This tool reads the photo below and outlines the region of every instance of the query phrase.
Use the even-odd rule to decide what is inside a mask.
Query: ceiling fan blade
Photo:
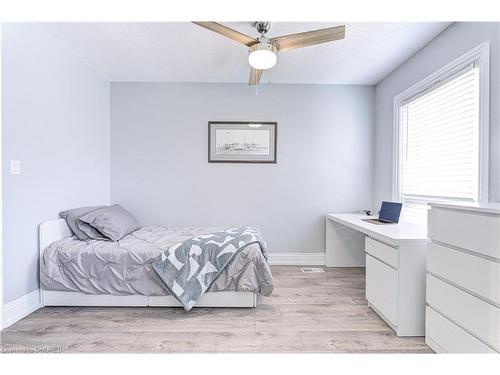
[[[259,41],[247,35],[237,31],[218,23],[214,22],[192,22],[192,23],[200,26],[222,35],[228,38],[245,45],[249,47]]]
[[[277,48],[280,51],[299,48],[339,40],[345,38],[345,25],[322,29],[299,33],[286,35],[269,39]]]
[[[249,85],[255,85],[259,84],[263,71],[263,70],[256,69],[252,67],[251,67],[249,79]]]

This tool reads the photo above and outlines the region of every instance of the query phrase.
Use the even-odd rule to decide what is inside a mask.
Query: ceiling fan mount
[[[210,30],[242,44],[249,48],[249,56],[248,60],[251,67],[249,81],[249,85],[257,85],[261,78],[263,71],[271,68],[276,64],[277,58],[277,53],[287,50],[310,46],[323,43],[331,42],[345,38],[345,26],[343,25],[322,29],[268,38],[264,35],[270,30],[271,22],[263,21],[256,21],[253,25],[260,34],[258,38],[251,37],[238,31],[215,22],[192,22],[195,24]]]
[[[271,26],[271,22],[265,21],[258,21],[254,23],[254,26],[259,33],[263,36],[270,30]]]

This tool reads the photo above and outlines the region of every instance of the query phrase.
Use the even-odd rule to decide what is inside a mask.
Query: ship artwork
[[[209,122],[209,151],[208,162],[233,163],[276,163],[277,139],[277,122]]]

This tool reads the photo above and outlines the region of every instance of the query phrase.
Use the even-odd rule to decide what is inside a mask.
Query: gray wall
[[[143,225],[176,224],[234,224],[259,226],[268,242],[270,252],[324,252],[324,215],[328,212],[349,211],[372,206],[373,106],[373,86],[291,85],[262,85],[257,90],[244,84],[111,83],[112,201],[121,203],[135,215]],[[207,124],[208,120],[278,121],[278,164],[207,164]]]
[[[489,193],[491,201],[500,201],[500,23],[455,23],[446,29],[426,46],[399,67],[382,81],[377,84],[375,91],[375,178],[374,183],[375,191],[374,204],[378,208],[381,200],[391,200],[392,191],[393,105],[393,97],[481,43],[489,40],[491,44],[490,79],[490,185]]]
[[[8,302],[38,288],[38,252],[37,227],[41,221],[57,218],[59,211],[76,206],[108,203],[110,199],[110,140],[109,117],[109,83],[71,55],[49,36],[30,24],[2,24],[2,133],[3,191],[3,252],[4,302]],[[22,175],[10,175],[10,160],[21,160]]]

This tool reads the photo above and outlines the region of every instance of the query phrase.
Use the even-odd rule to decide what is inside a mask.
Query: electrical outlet
[[[17,175],[21,174],[21,164],[19,160],[11,160],[10,163],[10,170],[12,175]]]

